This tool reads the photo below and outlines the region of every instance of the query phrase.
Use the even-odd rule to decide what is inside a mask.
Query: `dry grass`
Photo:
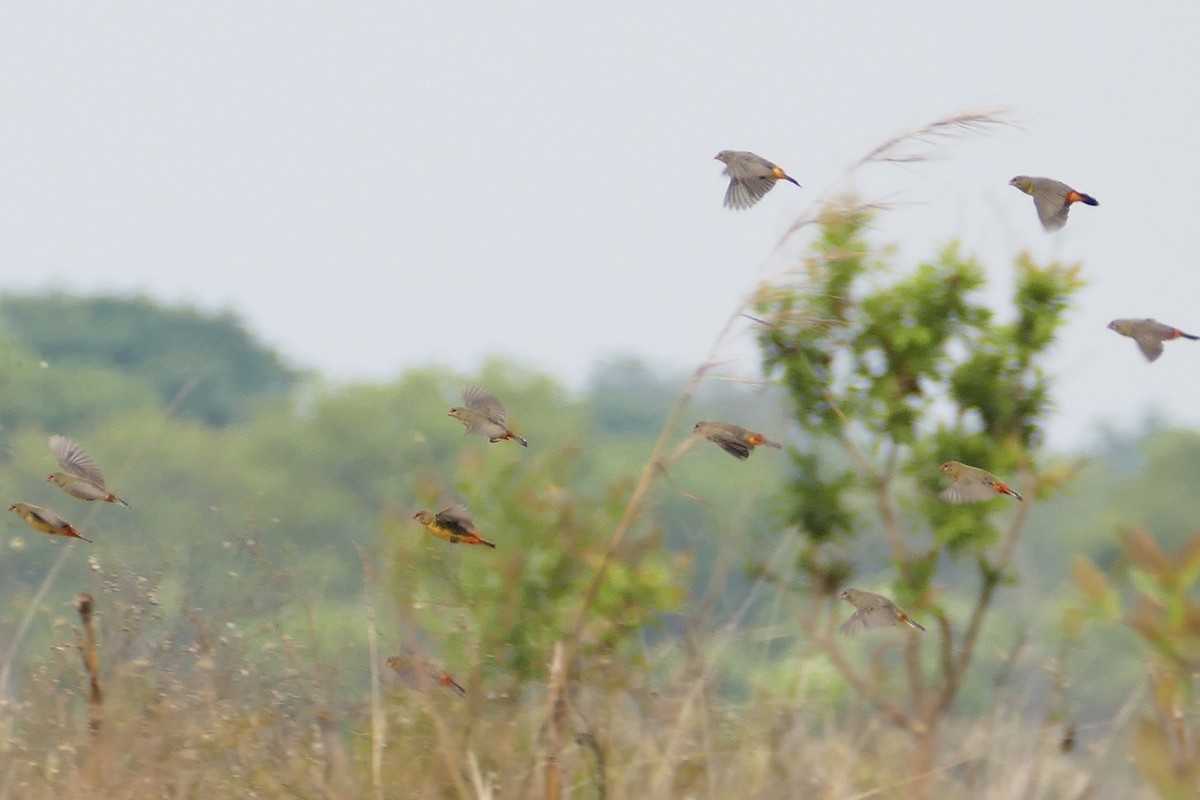
[[[745,616],[755,597],[725,620],[692,619],[685,642],[647,651],[655,676],[611,664],[575,664],[558,672],[563,691],[553,692],[549,659],[546,683],[528,684],[506,697],[472,685],[466,699],[440,687],[409,689],[380,672],[380,694],[371,693],[370,623],[364,612],[363,647],[355,653],[315,655],[312,643],[249,634],[235,623],[243,587],[229,586],[230,608],[160,614],[155,581],[121,570],[98,576],[95,609],[103,706],[89,712],[89,678],[78,646],[85,641],[80,623],[68,613],[51,622],[58,646],[18,657],[11,700],[0,709],[0,800],[35,800],[66,797],[123,798],[470,798],[547,796],[547,710],[557,694],[560,741],[554,768],[564,798],[909,798],[911,738],[864,703],[839,692],[833,699],[821,686],[829,665],[811,647],[770,662],[758,643],[779,640],[796,612],[794,601],[778,602],[781,620],[749,624]],[[998,688],[993,707],[974,719],[950,719],[941,732],[931,796],[985,798],[1141,798],[1121,758],[1124,726],[1084,732],[1074,752],[1062,753],[1063,724],[1022,713],[1022,689]],[[751,664],[762,674],[744,692],[729,692],[730,670]],[[873,658],[877,668],[903,656],[884,636]],[[902,704],[904,686],[883,685]],[[1026,668],[1039,656],[1021,651]],[[93,734],[91,713],[101,722]]]
[[[262,681],[245,655],[223,645],[207,653],[161,651],[174,666],[122,664],[108,671],[101,759],[89,768],[90,753],[102,746],[88,734],[85,682],[77,659],[65,650],[36,668],[25,684],[25,700],[11,708],[0,756],[0,798],[15,800],[69,797],[124,798],[366,797],[372,795],[370,704],[349,702],[331,713],[314,701],[314,675]],[[788,702],[774,696],[733,703],[721,700],[712,683],[702,677],[644,692],[617,692],[577,687],[571,704],[586,711],[594,732],[583,736],[579,721],[558,760],[564,797],[652,798],[727,797],[899,798],[908,796],[908,737],[859,707],[834,715],[819,696]],[[521,698],[493,698],[476,707],[447,692],[418,693],[392,686],[383,693],[388,743],[382,754],[380,796],[392,798],[459,797],[464,784],[470,797],[541,797],[544,789],[539,737],[546,697],[542,687],[530,686]],[[1099,774],[1086,756],[1060,753],[1060,727],[998,713],[986,721],[948,725],[933,786],[935,796],[986,798],[1139,798],[1117,764],[1100,765]],[[447,774],[437,727],[445,728],[456,755],[455,774]]]

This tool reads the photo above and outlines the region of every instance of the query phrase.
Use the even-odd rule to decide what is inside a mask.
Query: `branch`
[[[891,703],[857,670],[847,661],[841,648],[826,631],[813,637],[813,642],[830,660],[839,673],[863,700],[869,703],[898,726],[912,733],[918,733],[922,725],[899,708]]]
[[[898,446],[892,440],[883,473],[876,479],[877,499],[879,511],[884,527],[884,533],[891,547],[893,558],[900,561],[906,557],[907,553],[899,521],[890,491],[890,487],[894,473],[898,450]]]
[[[894,559],[901,561],[907,554],[899,521],[890,493],[890,485],[894,470],[898,449],[893,441],[883,472],[878,472],[867,456],[849,436],[847,432],[849,420],[830,391],[826,390],[824,394],[825,399],[842,424],[837,433],[838,440],[847,454],[865,479],[874,485],[876,490],[876,502],[882,523],[885,537],[888,541]]]
[[[913,706],[920,709],[923,704],[926,689],[923,674],[918,656],[919,655],[918,636],[910,635],[905,647],[905,660]]]
[[[945,682],[941,692],[933,706],[929,709],[930,719],[939,716],[949,707],[955,696],[962,676],[971,662],[984,617],[991,604],[996,589],[1000,582],[999,575],[1007,568],[1016,544],[1023,532],[1040,485],[1040,479],[1032,475],[1032,485],[1028,493],[1029,499],[1021,503],[1000,547],[995,566],[996,578],[985,577],[980,589],[980,595],[963,636],[957,655],[945,675]]]
[[[881,479],[870,460],[848,435],[846,429],[849,424],[849,420],[830,391],[826,389],[824,396],[826,401],[839,419],[843,425],[837,431],[838,439],[847,454],[855,464],[856,468],[869,480],[877,485]]]

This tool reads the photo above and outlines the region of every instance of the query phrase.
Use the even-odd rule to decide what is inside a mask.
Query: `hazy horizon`
[[[15,7],[0,32],[0,57],[11,124],[2,128],[5,236],[0,238],[3,290],[135,294],[237,313],[261,340],[336,381],[379,381],[429,362],[468,372],[493,355],[517,360],[578,388],[598,359],[631,354],[660,369],[690,370],[700,363],[741,297],[804,250],[800,240],[775,250],[781,234],[867,150],[898,133],[947,114],[981,108],[1008,107],[1021,126],[954,142],[941,162],[871,167],[855,179],[863,196],[895,205],[877,220],[877,244],[896,243],[905,263],[931,256],[951,238],[989,267],[993,304],[1003,306],[1016,253],[1083,263],[1088,282],[1053,357],[1058,412],[1049,443],[1070,447],[1106,424],[1129,429],[1156,407],[1177,424],[1200,426],[1200,343],[1170,342],[1161,360],[1148,366],[1132,342],[1104,329],[1113,317],[1150,316],[1200,333],[1200,271],[1177,268],[1181,226],[1172,205],[1200,170],[1190,142],[1195,114],[1180,103],[1196,70],[1191,46],[1200,8],[1173,2],[1168,14],[1084,3],[1042,4],[1024,1],[984,9],[940,1],[915,8],[876,6],[867,25],[859,8],[835,3],[707,5],[679,13],[667,9],[565,8],[545,2],[470,11],[373,2],[349,9],[299,3],[283,14],[268,6]],[[779,186],[748,213],[722,209],[721,149],[751,149],[783,165],[804,187]],[[1076,207],[1065,230],[1049,236],[1039,227],[1030,200],[1006,184],[1017,173],[1055,176],[1100,199],[1099,208]],[[728,374],[754,376],[759,362],[744,335],[717,354]]]

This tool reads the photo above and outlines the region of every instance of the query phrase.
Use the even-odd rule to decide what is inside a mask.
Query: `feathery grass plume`
[[[1019,127],[1008,109],[998,107],[973,111],[965,111],[935,120],[899,134],[877,146],[852,165],[848,171],[852,172],[870,163],[915,163],[928,161],[944,156],[943,148],[952,141],[965,137],[992,132],[997,129]]]
[[[931,161],[944,156],[948,145],[961,138],[991,133],[1000,129],[1020,127],[1009,108],[997,108],[961,112],[937,119],[896,135],[873,148],[848,167],[831,186],[821,191],[810,207],[791,223],[779,240],[776,250],[798,231],[811,225],[821,223],[829,213],[845,217],[858,216],[895,207],[893,203],[858,200],[850,189],[850,181],[858,170],[872,163],[909,164]]]

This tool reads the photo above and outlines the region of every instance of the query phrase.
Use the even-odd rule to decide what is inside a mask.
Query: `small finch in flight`
[[[695,424],[693,429],[694,433],[711,441],[738,459],[747,459],[756,446],[766,446],[782,450],[782,445],[767,439],[763,434],[751,431],[736,424],[721,422],[702,421]]]
[[[478,386],[468,386],[462,390],[463,406],[452,407],[447,414],[466,425],[466,432],[485,436],[493,443],[505,439],[514,441],[524,447],[528,447],[527,441],[507,428],[507,412],[502,403],[490,392]]]
[[[430,533],[453,544],[462,543],[472,545],[483,545],[495,549],[496,545],[482,538],[477,531],[472,517],[465,504],[457,504],[435,514],[421,509],[412,515],[412,519],[416,520],[426,527]]]
[[[62,517],[51,510],[27,503],[14,503],[7,508],[18,515],[33,529],[48,534],[80,539],[90,543],[93,541],[80,535],[76,528]]]
[[[451,689],[461,696],[465,696],[466,690],[452,678],[446,670],[420,654],[408,646],[402,648],[400,654],[388,658],[386,662],[396,673],[402,684],[413,689],[421,689],[425,683],[436,683]]]
[[[96,462],[73,441],[61,435],[54,435],[49,438],[49,446],[52,453],[65,472],[53,472],[46,477],[46,482],[52,482],[73,497],[87,501],[99,500],[129,508],[127,503],[106,489],[104,476]]]
[[[725,164],[724,174],[731,179],[724,200],[724,206],[731,209],[747,209],[753,206],[772,189],[777,181],[785,180],[799,187],[799,183],[786,174],[784,170],[775,164],[751,152],[723,150],[714,157]]]
[[[1077,191],[1066,184],[1049,178],[1040,177],[1016,176],[1010,180],[1009,184],[1033,197],[1037,213],[1044,229],[1051,232],[1059,230],[1066,224],[1071,203],[1080,202],[1092,206],[1099,206],[1098,200],[1088,195]]]
[[[1155,361],[1163,353],[1163,342],[1181,337],[1192,340],[1200,339],[1200,336],[1186,333],[1177,328],[1161,323],[1153,319],[1117,319],[1109,323],[1107,327],[1124,336],[1133,338],[1147,360],[1151,362]]]
[[[998,494],[1010,495],[1019,501],[1024,500],[1021,496],[990,472],[955,461],[947,461],[940,466],[939,470],[947,475],[949,479],[947,486],[938,495],[943,500],[955,504],[979,502],[990,499]]]
[[[856,608],[855,613],[840,626],[839,630],[844,633],[855,633],[865,630],[906,624],[918,630],[925,631],[924,627],[912,620],[910,616],[892,601],[884,596],[857,589],[848,588],[839,593],[839,598],[848,601]]]

